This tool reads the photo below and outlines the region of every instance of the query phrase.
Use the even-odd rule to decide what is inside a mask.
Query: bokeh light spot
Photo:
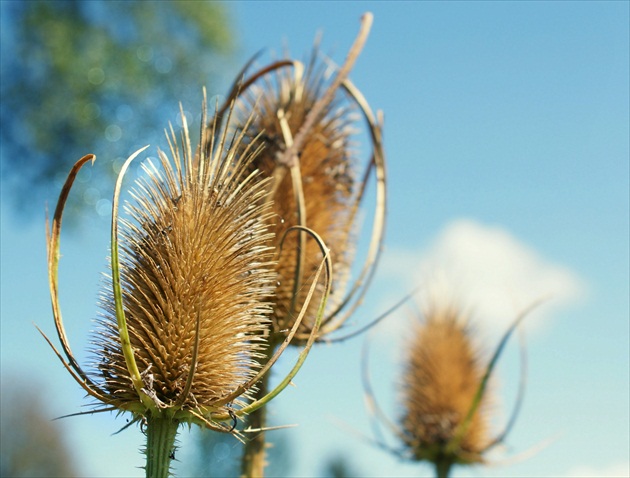
[[[100,191],[96,188],[92,187],[89,188],[84,191],[83,196],[84,202],[90,205],[96,205],[99,200],[101,199],[101,195]]]
[[[101,109],[99,105],[95,103],[94,102],[85,104],[83,111],[85,119],[92,120],[98,118],[101,114]]]
[[[112,202],[108,199],[101,199],[97,201],[95,208],[97,212],[100,216],[109,216],[111,213]]]
[[[114,124],[111,124],[106,128],[105,133],[106,139],[111,142],[115,142],[119,140],[121,138],[122,134],[122,130],[118,125]]]
[[[105,78],[105,76],[104,72],[101,68],[97,67],[93,67],[95,68],[91,68],[88,72],[88,80],[91,84],[95,85],[99,85],[103,83]]]
[[[136,54],[139,59],[144,62],[149,62],[153,57],[153,48],[147,45],[143,45],[143,46],[138,47],[136,51]]]
[[[160,56],[162,57],[157,58],[154,65],[156,70],[160,73],[165,74],[170,72],[172,68],[172,62],[169,57],[164,56]]]
[[[213,454],[217,460],[223,460],[229,457],[231,453],[230,447],[227,443],[219,442],[214,445],[213,450]]]
[[[116,110],[116,117],[118,121],[123,122],[130,121],[128,120],[132,119],[133,115],[134,114],[133,109],[130,105],[126,104],[121,104],[123,105],[118,106]]]
[[[117,157],[112,163],[112,169],[115,174],[119,174],[120,170],[121,170],[125,160],[125,158],[119,157]]]

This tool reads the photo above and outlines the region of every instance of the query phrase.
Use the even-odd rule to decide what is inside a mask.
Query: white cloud
[[[553,308],[570,305],[583,296],[585,288],[580,278],[569,269],[546,259],[503,228],[484,225],[468,219],[459,219],[448,224],[425,251],[388,251],[385,255],[383,266],[379,272],[406,283],[406,288],[412,288],[408,284],[419,284],[421,301],[438,297],[456,301],[461,306],[472,312],[475,319],[488,326],[489,331],[503,332],[519,313],[539,299],[550,298],[525,323],[530,327],[545,321]]]
[[[569,471],[566,478],[626,478],[630,477],[630,462],[622,463],[613,464],[603,468],[590,467],[584,466],[578,466]]]

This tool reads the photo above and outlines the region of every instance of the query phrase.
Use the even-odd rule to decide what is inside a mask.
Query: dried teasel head
[[[403,377],[402,398],[404,413],[400,421],[400,427],[390,426],[401,439],[406,450],[404,454],[415,460],[432,462],[436,468],[437,476],[446,477],[453,465],[468,465],[487,462],[486,455],[491,449],[504,441],[516,421],[524,395],[525,383],[525,366],[521,371],[520,389],[511,416],[501,433],[490,437],[490,420],[493,409],[494,395],[490,390],[489,381],[507,342],[516,329],[532,309],[539,305],[539,300],[522,311],[506,330],[490,358],[486,361],[467,316],[463,314],[453,305],[435,304],[425,314],[425,321],[418,326],[409,348],[406,370]],[[522,365],[525,360],[524,347],[520,350]]]
[[[357,189],[356,159],[352,147],[352,121],[351,104],[341,101],[339,94],[323,112],[321,120],[315,123],[306,136],[299,157],[300,185],[295,186],[294,177],[279,160],[292,138],[303,124],[307,114],[320,98],[326,85],[325,64],[315,61],[315,52],[304,76],[297,77],[287,68],[276,70],[275,81],[248,89],[241,97],[241,106],[245,112],[257,108],[259,113],[246,131],[249,137],[255,137],[264,132],[265,148],[252,164],[252,168],[260,169],[265,177],[273,178],[273,204],[276,217],[275,238],[282,238],[289,227],[300,224],[300,207],[305,217],[305,224],[320,234],[330,248],[334,271],[333,292],[329,300],[329,307],[334,308],[342,297],[353,253],[352,226]],[[301,239],[295,234],[285,238],[277,266],[278,280],[273,318],[276,331],[291,328],[296,311],[296,303],[302,303],[307,288],[296,286],[296,281],[304,281],[311,277],[321,261],[318,245],[309,239],[305,240],[305,249],[299,251]],[[298,335],[307,336],[315,316],[315,301]],[[301,277],[295,277],[300,260]],[[300,195],[304,204],[298,204]]]
[[[489,396],[485,392],[471,418],[469,414],[485,372],[485,367],[467,319],[453,306],[439,308],[435,307],[426,314],[424,323],[418,325],[409,348],[403,380],[402,394],[404,414],[401,421],[403,433],[411,453],[416,460],[424,460],[434,463],[461,463],[465,464],[483,462],[482,454],[489,444]]]
[[[507,329],[487,362],[468,320],[455,306],[437,303],[425,312],[425,321],[417,326],[410,340],[406,358],[406,365],[400,389],[403,412],[397,424],[390,420],[378,405],[369,377],[367,347],[364,348],[362,377],[368,411],[376,421],[385,424],[402,444],[402,448],[391,448],[378,436],[376,444],[402,458],[430,462],[435,466],[437,477],[447,477],[454,464],[468,465],[486,462],[486,452],[504,441],[514,425],[519,412],[525,389],[525,366],[521,370],[521,378],[517,399],[510,418],[500,434],[490,437],[489,424],[494,402],[493,395],[489,390],[489,382],[495,367],[510,337],[531,310],[541,302],[536,302],[521,312]],[[525,361],[525,351],[523,346],[521,352],[522,366]]]
[[[300,62],[289,60],[278,61],[259,70],[234,88],[229,98],[237,98],[236,104],[241,116],[236,116],[235,126],[249,138],[262,136],[265,148],[250,166],[272,180],[271,191],[268,199],[272,201],[275,218],[275,242],[283,246],[277,262],[278,285],[274,299],[273,328],[276,333],[291,328],[303,302],[312,276],[322,259],[317,244],[302,234],[285,235],[288,229],[297,225],[307,227],[319,233],[330,249],[335,273],[332,291],[320,335],[322,337],[340,327],[351,312],[342,310],[369,280],[374,268],[382,239],[385,193],[384,161],[379,126],[363,98],[346,77],[358,51],[351,50],[350,61],[337,70],[321,59],[321,53],[315,48],[305,69]],[[377,202],[371,248],[360,278],[346,290],[354,255],[359,206],[364,198],[366,183],[375,170],[378,177]],[[356,118],[359,110],[364,113],[371,132],[373,155],[368,165],[360,166],[355,147]],[[310,334],[316,314],[315,300],[293,342],[304,341]],[[248,118],[252,111],[258,112],[254,120],[245,127],[241,118]],[[370,26],[366,24],[357,42],[361,47]],[[316,292],[320,298],[324,288],[320,286]]]
[[[269,322],[270,305],[266,300],[274,294],[273,250],[268,244],[272,235],[266,224],[270,218],[268,206],[259,200],[265,193],[264,182],[254,181],[254,175],[237,182],[238,174],[251,160],[251,150],[237,157],[220,145],[212,158],[202,158],[192,167],[190,144],[185,140],[183,154],[178,150],[174,135],[170,138],[175,167],[160,150],[160,169],[149,163],[133,194],[135,200],[127,206],[129,219],[122,221],[120,265],[122,299],[131,344],[146,392],[159,407],[177,406],[204,415],[210,410],[227,412],[227,404],[215,405],[254,375],[262,339]],[[97,382],[123,408],[137,400],[137,392],[129,376],[119,337],[116,304],[111,287],[106,287],[100,299],[104,312],[95,340],[94,356]]]
[[[172,159],[159,150],[160,167],[147,164],[127,206],[128,218],[118,220],[118,206],[123,177],[130,163],[142,150],[131,156],[123,166],[115,188],[112,212],[111,275],[101,295],[102,314],[93,341],[93,367],[87,373],[79,366],[70,349],[60,313],[57,290],[60,227],[64,205],[73,181],[82,165],[94,157],[86,156],[74,166],[62,191],[48,238],[49,276],[55,323],[65,357],[46,339],[71,374],[88,393],[106,406],[96,411],[129,411],[135,415],[132,423],[157,416],[166,417],[172,422],[197,423],[219,431],[232,431],[233,427],[223,423],[254,410],[276,395],[294,376],[299,366],[295,367],[278,387],[257,402],[250,402],[252,390],[281,354],[283,347],[261,368],[259,356],[266,347],[275,279],[274,251],[271,245],[271,204],[261,199],[267,196],[268,181],[257,179],[257,171],[247,172],[256,152],[257,142],[240,149],[241,136],[229,137],[226,131],[213,131],[207,155],[202,148],[194,158],[185,118],[182,112],[184,126],[180,146],[172,127],[168,136]],[[202,142],[207,140],[202,130]]]

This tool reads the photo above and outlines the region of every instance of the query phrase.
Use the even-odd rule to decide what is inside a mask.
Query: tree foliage
[[[100,200],[106,200],[117,160],[141,145],[161,141],[169,119],[175,118],[179,102],[196,110],[201,97],[201,87],[218,76],[217,66],[231,50],[232,44],[227,13],[224,6],[215,2],[59,1],[38,0],[26,2],[2,2],[2,87],[1,123],[3,184],[13,202],[22,212],[41,211],[43,201],[59,189],[59,181],[77,159],[87,153],[96,153],[98,160],[88,185],[84,185],[74,206],[97,206]],[[94,175],[103,180],[95,182]]]

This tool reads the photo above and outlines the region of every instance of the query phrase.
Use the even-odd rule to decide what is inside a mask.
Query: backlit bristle
[[[160,151],[160,169],[151,164],[144,165],[144,178],[138,180],[132,202],[127,206],[128,220],[122,222],[120,256],[124,308],[132,346],[148,395],[162,408],[175,406],[196,411],[202,416],[208,410],[225,412],[225,408],[214,408],[213,403],[233,392],[257,372],[259,355],[269,326],[270,302],[275,282],[273,251],[269,246],[273,236],[268,225],[271,221],[268,204],[263,201],[267,184],[251,177],[243,182],[240,172],[252,157],[233,157],[238,141],[227,151],[218,146],[213,157],[199,158],[193,163],[189,146],[184,145],[182,155],[173,135],[170,139],[172,160]],[[131,408],[139,400],[123,356],[110,280],[100,296],[103,312],[95,338],[95,379],[111,398],[111,402],[122,409]],[[199,333],[197,357],[192,356]],[[194,378],[185,393],[190,374],[194,372]]]
[[[439,463],[473,463],[482,461],[481,453],[489,445],[487,411],[489,401],[485,394],[469,425],[465,427],[458,443],[454,443],[471,408],[485,371],[481,361],[480,352],[472,337],[467,320],[454,307],[443,307],[430,310],[424,323],[418,325],[410,345],[402,390],[404,413],[401,423],[407,445],[415,459]]]

